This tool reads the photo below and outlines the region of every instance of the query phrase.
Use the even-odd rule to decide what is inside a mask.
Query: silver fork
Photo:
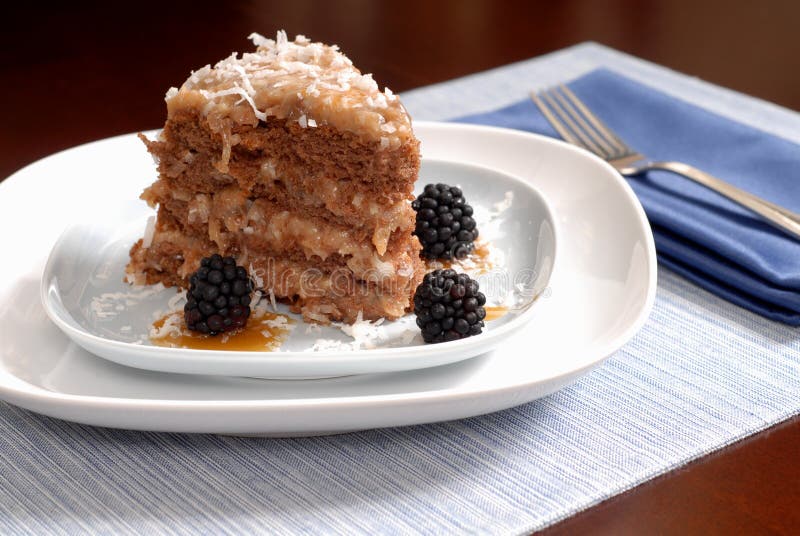
[[[624,176],[635,176],[654,169],[671,171],[694,181],[736,202],[762,217],[767,222],[795,238],[800,238],[800,215],[731,185],[709,174],[687,164],[671,161],[651,161],[628,146],[588,109],[586,105],[565,85],[559,86],[538,92],[532,92],[531,97],[547,119],[561,136],[568,142],[588,150],[607,161]]]

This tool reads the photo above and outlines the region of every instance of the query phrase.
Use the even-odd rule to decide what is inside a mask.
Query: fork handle
[[[680,162],[662,161],[664,162],[649,162],[642,165],[620,169],[620,173],[624,175],[637,175],[652,169],[671,171],[694,181],[732,200],[756,213],[778,229],[800,240],[800,215],[731,185],[709,174],[691,166]]]

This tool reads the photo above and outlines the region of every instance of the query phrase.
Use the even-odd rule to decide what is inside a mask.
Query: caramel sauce
[[[508,313],[509,308],[506,306],[484,306],[486,313],[485,321],[490,321],[495,320],[503,316]]]
[[[179,332],[171,330],[164,334],[150,338],[151,342],[157,346],[206,350],[233,351],[270,351],[277,350],[286,339],[291,329],[292,320],[287,318],[286,324],[278,326],[268,326],[269,320],[274,320],[285,315],[266,312],[260,313],[258,317],[250,317],[245,327],[234,332],[226,333],[215,336],[210,336],[190,331],[186,326],[183,319],[183,311],[170,313],[154,322],[153,327],[157,332],[169,319],[179,327]]]
[[[438,269],[454,269],[458,268],[467,271],[476,275],[487,273],[495,267],[491,258],[491,251],[488,243],[483,241],[477,241],[474,248],[464,259],[441,260],[441,259],[426,259],[427,269],[430,271]]]

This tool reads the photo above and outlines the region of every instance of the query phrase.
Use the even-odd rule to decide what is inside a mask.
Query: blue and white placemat
[[[47,533],[181,534],[334,533],[338,534],[467,533],[507,534],[527,532],[553,523],[649,479],[800,412],[800,343],[796,329],[763,319],[712,296],[662,269],[654,312],[642,331],[621,351],[573,385],[546,398],[513,409],[461,421],[316,438],[264,439],[134,432],[89,427],[51,419],[0,402],[0,534]],[[550,85],[603,66],[727,116],[800,143],[800,115],[658,67],[595,44],[584,44],[543,57],[404,94],[404,103],[416,119],[445,119],[499,107],[522,98],[533,87]]]

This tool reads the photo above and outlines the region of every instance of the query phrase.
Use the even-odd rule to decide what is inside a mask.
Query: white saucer
[[[534,320],[494,351],[457,363],[428,369],[317,380],[282,381],[161,373],[126,367],[92,355],[73,343],[47,318],[38,296],[45,259],[63,228],[94,208],[99,200],[133,199],[153,177],[152,163],[134,136],[123,136],[89,144],[45,158],[0,183],[0,234],[7,258],[0,266],[0,399],[48,415],[88,424],[144,430],[270,435],[299,435],[328,433],[456,419],[510,407],[547,395],[576,379],[622,346],[642,326],[652,305],[656,286],[656,262],[653,242],[645,216],[628,185],[610,166],[596,157],[558,141],[519,132],[484,127],[420,122],[414,125],[426,158],[480,165],[529,180],[552,205],[559,239],[558,256],[547,291],[536,303]]]
[[[467,359],[492,350],[535,318],[536,300],[548,284],[555,257],[554,219],[543,197],[527,182],[489,168],[452,162],[424,160],[417,187],[420,192],[426,183],[460,184],[473,205],[479,227],[503,261],[487,273],[476,276],[489,303],[508,303],[508,312],[496,320],[489,321],[480,335],[447,343],[425,344],[412,314],[393,322],[357,327],[369,336],[355,340],[336,327],[305,326],[300,317],[279,306],[281,313],[294,319],[287,337],[278,351],[219,351],[153,346],[148,335],[155,319],[163,317],[176,293],[174,289],[153,290],[154,286],[133,288],[122,280],[132,244],[143,235],[147,219],[154,212],[137,198],[108,200],[102,210],[83,214],[84,222],[70,226],[55,244],[42,277],[42,301],[49,316],[64,333],[93,354],[127,366],[165,372],[284,379],[305,379],[399,371],[439,366]],[[505,206],[502,211],[494,208],[495,203]],[[137,155],[125,155],[120,158],[135,159]]]

